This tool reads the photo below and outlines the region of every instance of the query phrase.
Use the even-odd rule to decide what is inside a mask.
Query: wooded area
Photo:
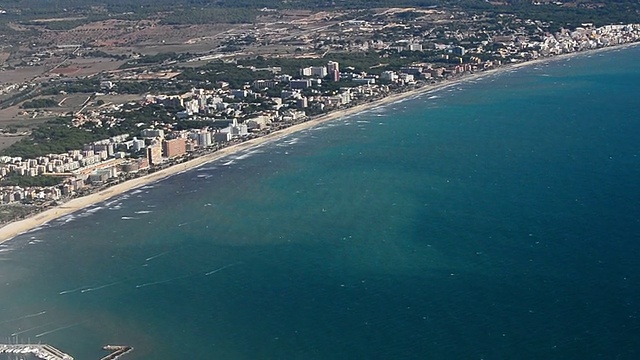
[[[252,22],[259,13],[258,9],[267,8],[312,9],[363,9],[406,6],[423,7],[444,6],[469,12],[502,13],[511,13],[522,17],[552,22],[558,26],[575,26],[585,22],[591,22],[597,25],[637,22],[640,12],[640,2],[631,0],[585,0],[559,5],[551,2],[535,5],[529,0],[506,0],[498,6],[482,0],[336,0],[319,0],[311,1],[293,0],[284,2],[268,0],[138,0],[134,2],[127,0],[60,0],[45,2],[38,0],[0,0],[0,8],[7,11],[0,19],[0,28],[8,21],[31,21],[38,18],[84,16],[80,19],[40,23],[49,29],[62,30],[100,19],[111,18],[133,19],[152,18],[160,18],[165,24],[243,23]]]

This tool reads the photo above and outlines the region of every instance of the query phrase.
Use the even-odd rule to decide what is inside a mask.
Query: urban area
[[[163,40],[159,41],[172,51],[145,54],[131,50],[144,35],[152,41],[159,28],[173,28],[156,20],[106,20],[55,31],[38,22],[12,22],[13,35],[37,29],[38,39],[26,38],[33,44],[1,49],[6,55],[1,70],[8,73],[26,69],[39,69],[27,78],[0,78],[0,107],[16,110],[2,128],[2,139],[17,139],[0,151],[0,201],[6,210],[1,221],[8,222],[135,177],[141,176],[332,112],[464,76],[512,64],[640,41],[640,24],[598,25],[584,22],[570,27],[504,13],[493,17],[445,9],[394,8],[371,11],[289,12],[264,8],[250,24],[238,24],[187,39],[172,42],[200,46],[200,51],[176,51]],[[195,31],[192,25],[172,25],[177,32]],[[95,64],[109,65],[94,70]],[[65,103],[76,101],[75,108]]]

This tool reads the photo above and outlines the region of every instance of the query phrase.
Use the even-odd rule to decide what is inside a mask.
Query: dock
[[[50,345],[34,344],[30,344],[26,345],[22,344],[0,344],[0,354],[31,354],[40,359],[47,360],[74,360],[73,357],[61,351]]]
[[[41,360],[74,360],[73,357],[65,353],[50,345],[44,344],[0,344],[0,354],[13,354],[17,355],[24,354],[30,354]],[[116,360],[134,350],[134,348],[130,346],[112,345],[107,345],[102,348],[110,353],[99,360]]]
[[[128,353],[133,350],[133,347],[129,346],[111,345],[107,345],[103,347],[103,350],[111,351],[111,353],[104,357],[100,359],[102,360],[115,360]]]

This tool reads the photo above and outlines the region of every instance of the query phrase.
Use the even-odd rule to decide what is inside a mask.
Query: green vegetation
[[[49,121],[39,126],[33,130],[30,136],[15,143],[2,151],[2,155],[15,156],[15,157],[32,158],[52,153],[63,153],[69,150],[77,149],[81,149],[83,145],[101,138],[98,134],[74,127],[70,125],[70,120],[65,118],[58,119]]]
[[[229,83],[232,88],[240,88],[246,83],[250,83],[255,80],[269,78],[273,77],[273,73],[266,71],[256,71],[246,68],[239,68],[237,65],[223,62],[219,60],[210,63],[198,68],[184,68],[182,73],[177,79],[189,81],[193,83],[215,83],[219,81],[225,81]]]
[[[404,51],[399,53],[394,51],[386,52],[387,51],[377,52],[372,51],[367,53],[362,52],[358,53],[345,52],[339,53],[331,53],[327,57],[319,59],[272,58],[266,59],[261,56],[255,58],[238,60],[238,64],[245,66],[253,66],[257,68],[275,67],[281,67],[283,73],[294,74],[298,74],[300,68],[312,66],[319,66],[326,65],[328,61],[336,61],[340,63],[341,69],[353,68],[355,72],[366,72],[370,74],[379,74],[383,71],[388,70],[397,70],[404,66],[417,62],[428,62],[433,64],[445,63],[449,61],[440,57],[441,52],[433,51]],[[201,68],[195,69],[195,71],[202,70]],[[210,64],[207,66],[214,66]]]
[[[135,136],[139,135],[140,131],[146,127],[139,124],[151,125],[156,122],[172,123],[175,129],[183,129],[200,128],[204,126],[220,126],[220,123],[191,121],[187,119],[183,120],[175,119],[173,113],[184,109],[174,108],[169,108],[156,104],[146,106],[132,105],[125,105],[121,111],[111,114],[120,121],[112,127],[101,127],[92,122],[88,122],[80,127],[72,127],[70,118],[59,118],[42,124],[32,131],[31,136],[25,138],[3,150],[0,155],[28,158],[34,158],[53,153],[62,153],[76,149],[80,149],[86,144],[99,140],[126,133]]]
[[[52,30],[67,30],[92,21],[108,18],[135,20],[150,18],[160,19],[162,23],[175,25],[221,23],[252,23],[260,13],[258,9],[264,8],[328,10],[345,9],[365,9],[389,7],[445,7],[473,13],[483,13],[492,15],[505,14],[513,14],[519,17],[551,22],[551,30],[556,30],[562,26],[572,28],[586,22],[591,22],[597,25],[637,22],[640,15],[640,2],[636,0],[582,0],[574,3],[558,4],[550,2],[535,6],[531,0],[507,0],[493,4],[483,0],[314,0],[310,1],[292,0],[275,2],[271,0],[138,0],[134,2],[127,0],[59,0],[53,1],[31,0],[0,0],[0,7],[8,12],[0,17],[0,31],[11,21],[18,21],[26,24],[39,25]],[[417,17],[417,13],[407,12],[399,15],[401,21]],[[43,18],[67,18],[63,20],[48,22],[33,22]]]
[[[637,23],[640,16],[640,2],[631,0],[609,0],[601,1],[591,0],[581,1],[574,6],[558,5],[551,2],[535,6],[531,0],[506,0],[507,5],[492,5],[487,2],[475,0],[463,0],[456,3],[455,7],[472,12],[483,12],[495,15],[501,14],[513,14],[521,18],[538,20],[553,23],[549,31],[555,32],[562,27],[573,29],[583,23],[593,23],[598,26],[621,23]]]
[[[153,55],[142,56],[136,59],[132,59],[119,67],[123,69],[145,65],[161,64],[169,61],[182,59],[188,56],[185,54],[177,54],[174,52],[167,53],[161,53]]]
[[[27,25],[38,26],[44,27],[49,30],[59,31],[70,30],[75,28],[89,23],[93,21],[98,21],[103,19],[101,18],[91,17],[93,18],[86,18],[70,20],[50,21],[26,21],[21,24]]]
[[[81,80],[70,81],[54,84],[56,85],[51,85],[47,83],[42,84],[44,88],[42,93],[46,95],[51,95],[58,94],[62,91],[69,93],[88,93],[97,92],[101,90],[100,85],[100,81],[97,79],[79,79]]]
[[[235,8],[189,8],[176,11],[172,13],[163,19],[162,23],[170,25],[199,24],[224,23],[234,24],[243,23],[253,23],[259,11],[253,9]]]
[[[10,204],[6,205],[0,205],[0,223],[5,223],[19,219],[24,217],[30,214],[34,211],[34,207],[21,204]]]
[[[28,109],[43,108],[56,107],[58,103],[58,102],[52,99],[48,98],[42,98],[40,99],[36,99],[28,101],[25,101],[21,106],[21,108]]]
[[[55,186],[60,184],[64,179],[60,177],[49,176],[45,175],[35,176],[23,176],[12,174],[4,177],[0,182],[0,186],[9,186],[32,187],[42,187]]]
[[[112,58],[118,60],[124,60],[130,57],[127,55],[122,54],[118,55],[114,54],[110,54],[100,50],[94,50],[96,51],[92,51],[83,53],[83,56],[87,57],[104,58]]]

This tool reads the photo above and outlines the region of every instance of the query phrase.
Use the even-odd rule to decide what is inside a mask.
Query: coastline
[[[205,164],[247,149],[284,138],[294,133],[314,127],[323,123],[331,121],[347,116],[363,112],[373,107],[382,106],[420,95],[428,92],[442,89],[489,75],[494,75],[509,71],[517,68],[566,59],[577,56],[624,49],[640,45],[640,43],[629,43],[613,46],[537,59],[528,61],[504,65],[484,71],[468,74],[433,84],[428,84],[415,89],[389,95],[381,99],[344,109],[340,109],[312,119],[260,137],[229,146],[217,151],[158,171],[141,177],[129,180],[92,194],[70,200],[62,204],[38,213],[21,220],[15,221],[0,227],[0,243],[4,243],[23,233],[30,231],[58,218],[78,211],[88,206],[105,201],[111,198],[145,185],[156,182],[179,173],[196,168]]]

